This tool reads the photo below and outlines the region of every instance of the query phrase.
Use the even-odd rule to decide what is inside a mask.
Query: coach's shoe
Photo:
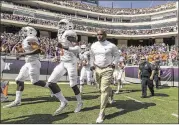
[[[64,101],[66,102],[61,102],[61,104],[59,108],[54,112],[53,116],[59,115],[66,106],[67,106],[68,102],[69,101]]]
[[[114,94],[112,90],[112,94],[108,99],[108,101],[111,105],[112,104],[115,102],[113,98],[114,96]]]
[[[76,113],[81,111],[81,110],[83,106],[83,102],[79,102],[78,101],[77,106],[74,112]]]
[[[1,98],[1,102],[7,102],[8,101],[8,97],[6,96],[2,97]]]
[[[8,108],[17,106],[21,105],[21,102],[19,101],[14,101],[9,104],[2,107],[4,108]]]
[[[113,99],[109,98],[109,100],[108,98],[109,104],[113,104],[115,101]]]
[[[119,91],[117,91],[113,93],[118,94],[119,94]]]
[[[105,115],[103,114],[104,115],[99,115],[96,121],[96,123],[102,123],[104,121]]]

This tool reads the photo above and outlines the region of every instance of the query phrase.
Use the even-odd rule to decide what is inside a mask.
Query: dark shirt
[[[141,74],[141,78],[145,77],[149,78],[151,76],[152,70],[156,69],[155,68],[152,64],[148,62],[144,62],[144,63],[139,64],[139,69],[141,72],[140,76]]]
[[[155,72],[154,75],[158,75],[159,73],[160,67],[159,63],[154,63],[154,68]]]

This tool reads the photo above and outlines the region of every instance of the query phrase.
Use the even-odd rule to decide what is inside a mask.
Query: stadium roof
[[[165,4],[171,2],[177,1],[178,0],[166,1],[122,1],[114,0],[116,1],[108,0],[99,0],[99,6],[108,7],[113,8],[111,7],[116,8],[144,8],[153,7],[158,5]]]

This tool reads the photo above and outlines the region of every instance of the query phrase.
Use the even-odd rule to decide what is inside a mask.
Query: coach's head
[[[106,40],[107,35],[105,31],[104,30],[100,30],[98,31],[97,32],[97,37],[98,41],[103,42]]]

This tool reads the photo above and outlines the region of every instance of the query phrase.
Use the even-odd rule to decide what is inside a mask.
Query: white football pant
[[[60,78],[67,72],[68,72],[69,79],[70,85],[70,87],[72,87],[78,84],[77,81],[77,62],[75,59],[74,61],[64,62],[66,61],[61,61],[61,63],[56,66],[53,71],[48,80],[48,82],[55,83],[57,83]]]
[[[21,81],[24,82],[29,76],[32,84],[33,84],[39,81],[40,72],[41,64],[39,60],[37,60],[30,62],[26,63],[22,66],[18,75],[15,80],[17,81]]]
[[[80,83],[81,85],[84,84],[84,80],[87,80],[87,84],[92,82],[92,70],[91,72],[90,67],[83,66],[80,73]]]

